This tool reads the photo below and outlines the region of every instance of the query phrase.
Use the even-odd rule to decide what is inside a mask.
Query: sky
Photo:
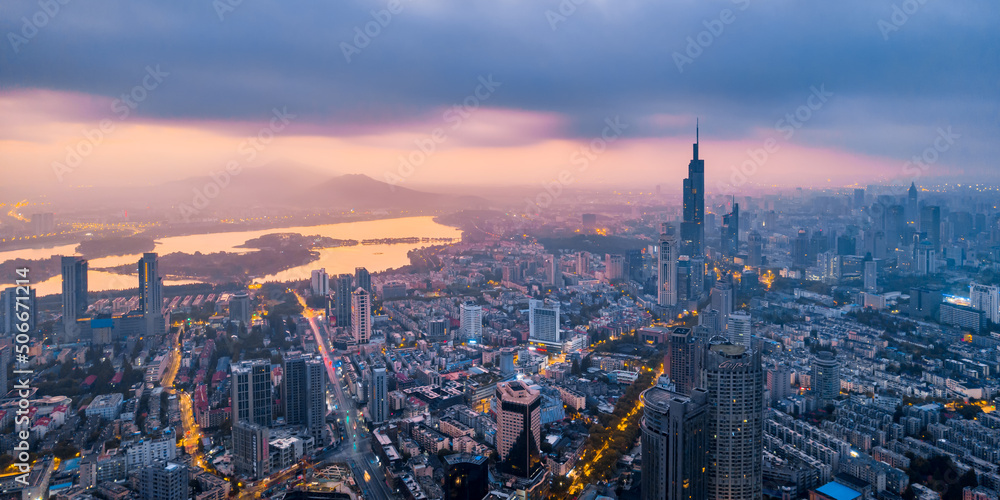
[[[210,175],[226,169],[304,167],[321,176],[356,173],[411,187],[439,184],[626,186],[678,185],[685,174],[698,120],[708,193],[731,193],[750,186],[843,186],[873,182],[994,181],[1000,176],[1000,4],[967,0],[840,0],[834,3],[787,0],[522,0],[464,1],[421,0],[304,2],[295,0],[135,1],[34,0],[5,2],[0,19],[0,169],[8,186],[146,185]]]

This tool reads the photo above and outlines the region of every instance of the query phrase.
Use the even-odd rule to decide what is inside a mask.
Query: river
[[[157,239],[154,251],[161,255],[177,252],[189,253],[240,252],[255,251],[247,248],[235,248],[248,240],[272,233],[295,233],[325,236],[337,239],[369,239],[415,237],[460,239],[461,231],[457,228],[436,223],[431,216],[412,217],[309,226],[295,226],[248,231],[211,233]],[[324,267],[331,276],[342,273],[353,273],[356,267],[365,267],[372,273],[409,264],[406,252],[432,243],[402,243],[396,244],[360,245],[349,247],[321,249],[319,260],[271,275],[261,277],[256,281],[290,281],[308,279],[312,270]],[[90,292],[138,288],[138,272],[127,275],[98,271],[94,269],[137,263],[142,254],[95,258],[89,261],[88,286]],[[76,243],[47,248],[14,250],[0,253],[0,263],[14,258],[43,259],[58,255],[75,255]],[[38,296],[61,293],[61,276],[56,276],[47,280],[32,284]],[[161,268],[165,285],[191,284],[198,281],[170,279],[170,269]],[[9,277],[2,286],[11,286],[14,278]]]

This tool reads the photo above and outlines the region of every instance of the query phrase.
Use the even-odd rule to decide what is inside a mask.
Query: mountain
[[[305,198],[309,200],[312,206],[340,207],[355,209],[418,209],[423,208],[432,209],[477,208],[487,206],[487,201],[481,197],[443,194],[420,191],[376,180],[364,174],[348,174],[335,177],[306,191]]]

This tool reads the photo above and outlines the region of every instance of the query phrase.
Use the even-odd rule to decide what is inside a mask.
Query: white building
[[[483,333],[482,316],[482,307],[471,303],[463,303],[460,307],[460,332],[463,341],[471,339],[480,339]]]
[[[351,317],[354,341],[358,344],[367,344],[371,337],[371,299],[369,294],[365,289],[358,287],[351,295]]]
[[[329,277],[325,269],[320,269],[311,271],[311,291],[314,296],[325,296],[329,295]]]
[[[543,301],[533,299],[529,301],[529,338],[547,342],[561,342],[561,333],[559,328],[560,322],[560,306],[558,302],[547,303]]]
[[[100,417],[110,421],[117,419],[123,407],[123,397],[121,393],[113,393],[111,394],[105,394],[95,397],[87,408],[85,412],[88,418],[93,417]]]
[[[751,317],[749,313],[744,311],[736,311],[729,315],[727,326],[727,333],[731,343],[737,345],[741,345],[749,349],[751,348]]]
[[[985,285],[974,283],[970,285],[971,306],[975,309],[985,312],[990,321],[994,323],[1000,323],[1000,287],[993,285]]]
[[[677,259],[679,255],[679,240],[672,225],[664,224],[663,231],[659,241],[658,292],[658,302],[660,306],[672,307],[677,305]]]

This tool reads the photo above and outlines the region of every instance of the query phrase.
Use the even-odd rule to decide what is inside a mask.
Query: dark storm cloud
[[[19,2],[0,13],[0,30],[6,38],[0,50],[0,84],[4,89],[41,88],[115,97],[137,84],[150,64],[170,73],[169,81],[138,112],[147,119],[228,121],[261,119],[274,107],[287,106],[311,125],[341,136],[439,119],[441,110],[473,94],[479,76],[491,75],[504,85],[486,104],[494,107],[555,113],[566,117],[565,137],[591,137],[600,133],[605,118],[618,116],[632,125],[630,137],[658,137],[690,132],[654,119],[659,115],[702,116],[703,131],[717,138],[737,139],[774,125],[807,101],[813,87],[823,86],[835,96],[795,135],[798,142],[880,156],[905,158],[927,146],[937,127],[951,125],[964,136],[957,149],[973,168],[986,169],[997,155],[1000,36],[1000,9],[992,2],[953,0],[844,0],[832,2],[779,0],[665,1],[596,0],[402,1],[387,18],[388,2],[241,1],[189,2],[65,1],[33,37],[17,38],[42,8],[38,2]],[[359,36],[366,28],[377,36]]]

